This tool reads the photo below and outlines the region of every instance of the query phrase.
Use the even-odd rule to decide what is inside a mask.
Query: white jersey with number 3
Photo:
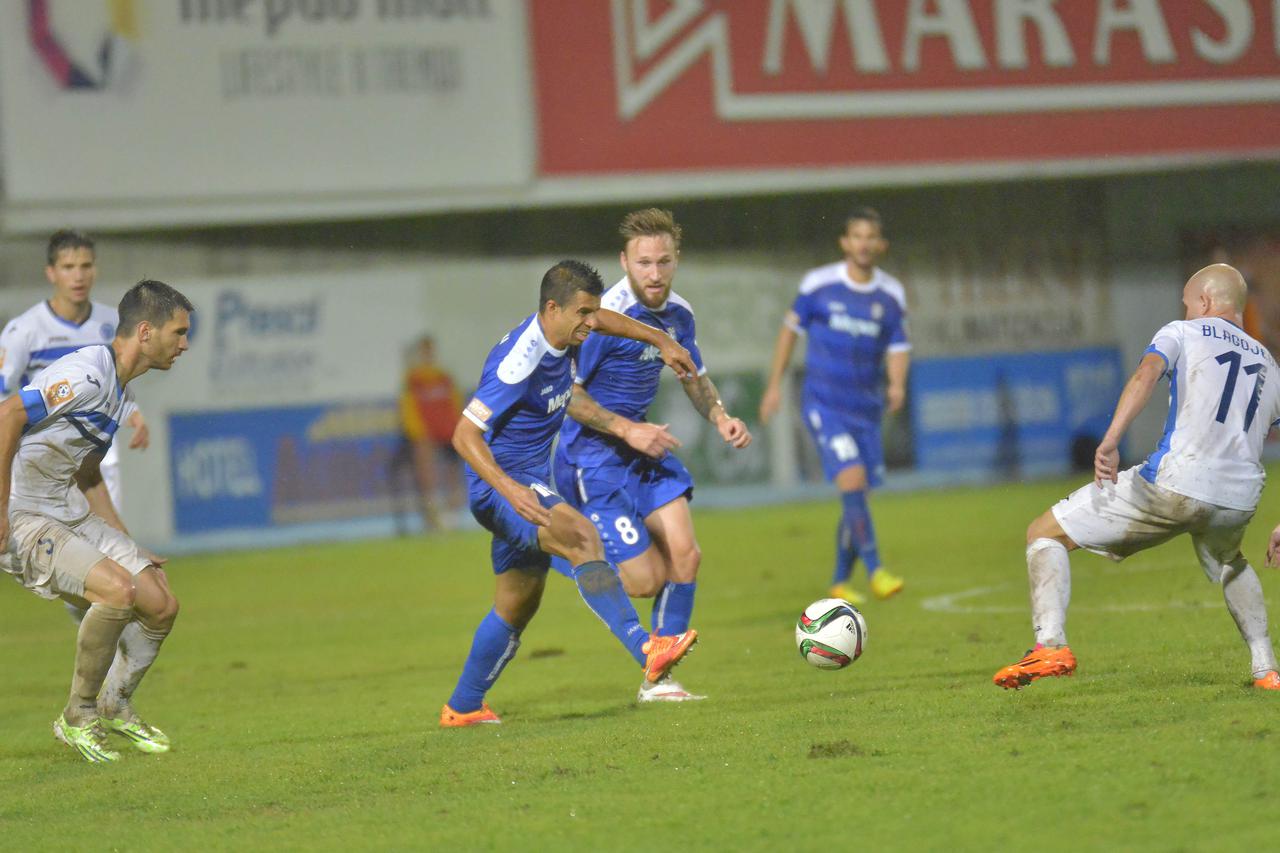
[[[1265,437],[1280,416],[1280,375],[1275,361],[1266,348],[1234,324],[1220,317],[1170,322],[1157,332],[1146,352],[1159,354],[1165,361],[1170,382],[1169,412],[1161,442],[1138,472],[1144,479],[1167,490],[1222,507],[1250,511],[1255,510],[1266,478],[1261,459]]]

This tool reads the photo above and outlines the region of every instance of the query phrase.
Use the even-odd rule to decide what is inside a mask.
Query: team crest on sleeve
[[[44,395],[47,406],[55,406],[70,399],[73,395],[72,389],[69,381],[65,380],[60,380],[51,386],[45,389]]]
[[[487,422],[491,415],[491,410],[477,398],[473,398],[466,407],[466,411],[482,422]]]

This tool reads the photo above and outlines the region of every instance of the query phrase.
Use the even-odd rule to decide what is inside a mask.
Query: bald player
[[[1028,527],[1026,552],[1036,644],[1023,659],[996,672],[993,681],[1003,688],[1021,688],[1039,678],[1071,675],[1078,666],[1066,640],[1065,623],[1070,594],[1069,552],[1081,548],[1118,560],[1187,533],[1208,581],[1222,584],[1225,603],[1251,653],[1254,687],[1280,691],[1280,675],[1268,631],[1268,619],[1259,579],[1239,549],[1244,532],[1255,511],[1266,476],[1261,461],[1264,439],[1280,417],[1280,380],[1272,354],[1241,328],[1247,289],[1240,272],[1222,263],[1195,272],[1184,287],[1185,320],[1170,322],[1157,332],[1123,391],[1109,427],[1095,453],[1095,479],[1042,514]],[[1169,411],[1163,435],[1155,451],[1140,465],[1120,471],[1118,446],[1125,432],[1149,400],[1158,381],[1167,375],[1170,385]]]

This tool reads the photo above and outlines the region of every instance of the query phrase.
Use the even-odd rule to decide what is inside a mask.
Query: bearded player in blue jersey
[[[492,349],[484,365],[479,386],[455,428],[452,444],[465,461],[472,515],[493,534],[491,552],[496,581],[494,606],[478,627],[457,686],[441,713],[441,726],[456,727],[502,722],[483,699],[519,646],[519,636],[539,607],[552,554],[567,560],[583,600],[644,668],[647,681],[658,682],[675,666],[696,642],[697,632],[691,629],[674,636],[652,636],[645,632],[592,523],[551,490],[550,453],[573,389],[574,368],[569,349],[582,344],[592,332],[630,337],[655,348],[656,356],[682,376],[696,372],[688,352],[666,334],[618,313],[599,309],[603,283],[595,270],[579,261],[565,260],[552,267],[542,279],[538,311],[519,324]]]
[[[808,271],[779,334],[759,412],[764,424],[781,408],[781,384],[799,334],[807,335],[801,414],[820,454],[825,474],[839,489],[843,509],[837,532],[837,553],[830,595],[859,605],[865,598],[850,582],[855,561],[860,557],[867,568],[872,594],[885,600],[902,590],[904,581],[882,568],[867,499],[868,488],[880,485],[883,471],[880,423],[885,403],[891,413],[901,409],[905,399],[910,350],[904,289],[899,281],[874,265],[887,247],[879,214],[870,208],[858,208],[848,216],[839,242],[845,260]]]
[[[633,340],[592,336],[581,346],[576,382],[553,466],[559,492],[595,524],[609,559],[617,564],[629,595],[654,599],[651,629],[655,636],[678,636],[688,630],[701,557],[689,509],[694,483],[686,467],[669,452],[680,444],[664,425],[646,423],[645,417],[656,396],[662,367],[654,348]],[[603,295],[602,305],[664,332],[688,349],[697,373],[684,379],[683,388],[697,411],[716,427],[722,438],[734,448],[745,448],[752,438],[744,422],[728,414],[704,366],[696,339],[694,315],[690,304],[671,290],[678,261],[681,230],[669,211],[654,208],[629,213],[618,228],[624,244],[619,258],[626,276]],[[637,701],[683,701],[706,698],[690,693],[669,675],[659,680],[643,679]],[[553,560],[554,567],[568,574],[568,563]]]

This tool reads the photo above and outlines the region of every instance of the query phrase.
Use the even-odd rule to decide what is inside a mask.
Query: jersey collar
[[[879,286],[880,280],[883,274],[879,267],[873,267],[871,278],[868,282],[862,283],[854,281],[849,274],[847,264],[847,262],[840,262],[839,270],[841,279],[846,286],[855,292],[866,293],[873,291]]]
[[[80,329],[93,317],[94,306],[91,301],[90,311],[86,316],[84,320],[78,323],[63,318],[54,311],[49,300],[44,300],[44,304],[51,317],[59,323],[74,329]]]
[[[533,314],[533,321],[541,348],[557,357],[563,357],[567,350],[567,347],[558,349],[551,345],[542,327],[539,313]]]

